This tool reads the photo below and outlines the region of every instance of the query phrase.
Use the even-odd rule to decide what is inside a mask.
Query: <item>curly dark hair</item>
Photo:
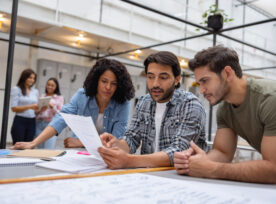
[[[97,94],[98,81],[100,77],[104,72],[108,70],[112,71],[115,75],[117,79],[117,88],[113,96],[112,95],[112,99],[121,104],[125,102],[127,100],[129,100],[133,98],[135,93],[134,87],[130,76],[125,66],[120,62],[116,60],[104,58],[99,60],[98,60],[94,66],[92,68],[85,79],[83,87],[84,87],[86,96],[93,97]]]
[[[37,76],[35,72],[31,69],[25,69],[21,74],[19,79],[17,83],[17,86],[20,87],[21,91],[22,89],[22,93],[25,97],[26,93],[25,82],[31,75],[32,74],[36,75],[35,76],[35,80],[32,86],[31,87],[35,84]]]
[[[209,67],[210,71],[214,72],[220,76],[221,72],[225,67],[225,66],[229,66],[234,70],[237,77],[240,78],[242,77],[242,70],[240,65],[239,62],[238,54],[233,50],[222,46],[223,45],[216,45],[218,46],[210,47],[201,51],[196,54],[194,58],[189,61],[189,67],[191,71],[193,71],[198,68],[206,65]]]
[[[47,86],[48,81],[52,80],[52,82],[53,80],[56,85],[56,88],[54,92],[54,94],[61,95],[60,91],[59,84],[58,80],[54,77],[52,77],[48,79],[46,83],[45,91],[46,95],[47,93],[48,95]]]
[[[171,66],[174,77],[176,77],[180,75],[181,73],[180,65],[178,59],[173,53],[166,51],[161,51],[150,55],[145,59],[144,63],[145,69],[145,73],[147,73],[148,67],[150,63],[154,63],[166,65]],[[175,88],[179,88],[180,87],[180,83],[178,83],[175,87]]]

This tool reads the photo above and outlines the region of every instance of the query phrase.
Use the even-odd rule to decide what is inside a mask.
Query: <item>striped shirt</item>
[[[188,149],[190,141],[193,140],[201,149],[206,149],[205,132],[206,115],[203,107],[199,100],[191,93],[177,88],[167,105],[161,125],[159,137],[159,150],[168,154],[171,164],[173,165],[173,153]],[[142,142],[141,150],[141,154],[149,154],[154,153],[156,132],[155,127],[155,117],[156,103],[149,94],[141,97],[136,106],[135,111],[130,124],[124,136],[124,138],[128,144],[130,149],[130,153],[135,153]]]

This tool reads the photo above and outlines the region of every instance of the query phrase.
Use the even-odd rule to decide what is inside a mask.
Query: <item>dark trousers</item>
[[[14,119],[11,130],[11,132],[13,143],[14,144],[17,142],[23,142],[21,141],[27,142],[32,141],[34,138],[35,134],[36,122],[35,118],[27,118],[19,116],[15,116]]]

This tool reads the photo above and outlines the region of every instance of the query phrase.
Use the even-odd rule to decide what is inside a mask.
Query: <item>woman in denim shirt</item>
[[[38,90],[32,87],[35,83],[36,79],[36,74],[33,70],[29,69],[25,69],[21,74],[17,84],[11,91],[11,107],[12,111],[16,113],[14,120],[12,125],[11,132],[13,143],[25,141],[32,141],[35,135],[35,129],[36,125],[35,116],[35,111],[38,110],[38,99],[39,95]]]
[[[78,90],[69,103],[63,106],[61,112],[66,113],[85,116],[91,116],[96,127],[99,133],[107,132],[112,134],[119,138],[123,135],[126,129],[128,121],[130,104],[128,100],[134,97],[134,88],[129,74],[123,64],[118,61],[110,59],[99,59],[90,71],[84,83],[84,88]],[[49,138],[60,133],[67,125],[59,113],[57,113],[51,122],[37,138],[31,142],[19,142],[14,145],[13,149],[30,149],[35,147]],[[78,147],[82,146],[81,142],[77,139],[71,138],[65,140],[65,147]]]

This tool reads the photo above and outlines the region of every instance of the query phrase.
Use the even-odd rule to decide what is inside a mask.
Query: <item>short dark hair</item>
[[[112,95],[112,99],[121,104],[128,100],[132,99],[134,96],[135,91],[134,88],[131,78],[125,66],[120,62],[116,60],[104,58],[97,61],[88,74],[84,82],[83,86],[85,90],[85,94],[90,97],[94,97],[97,93],[98,81],[100,77],[104,72],[108,70],[112,71],[115,75],[117,79],[117,88],[113,96]]]
[[[189,61],[189,66],[190,70],[194,71],[197,68],[207,65],[211,71],[216,73],[216,74],[220,75],[225,66],[229,66],[234,70],[237,77],[240,78],[242,77],[242,70],[240,66],[239,61],[238,54],[234,50],[221,46],[223,45],[217,45],[219,46],[210,47],[201,51],[196,54],[194,58]]]
[[[23,95],[26,95],[26,91],[25,82],[31,75],[32,74],[36,75],[35,76],[35,80],[32,86],[35,84],[37,76],[35,72],[31,69],[25,69],[21,74],[17,84],[18,88],[19,86],[21,90]]]
[[[53,80],[56,85],[56,88],[54,92],[54,94],[61,95],[58,81],[56,78],[52,77],[48,79],[46,83],[46,85],[47,86],[48,81],[52,80],[52,82]],[[48,94],[47,88],[46,86],[45,88],[45,93]]]
[[[145,69],[145,73],[147,74],[149,64],[151,63],[155,63],[160,64],[167,65],[172,67],[172,71],[175,77],[179,76],[181,73],[180,65],[178,59],[173,53],[166,51],[161,51],[150,55],[145,59],[144,63]],[[179,83],[174,87],[178,88],[180,87],[180,83]]]

